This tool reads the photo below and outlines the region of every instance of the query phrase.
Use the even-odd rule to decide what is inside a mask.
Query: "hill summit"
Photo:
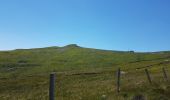
[[[70,48],[79,47],[81,47],[76,44],[71,44],[64,46],[64,47]]]

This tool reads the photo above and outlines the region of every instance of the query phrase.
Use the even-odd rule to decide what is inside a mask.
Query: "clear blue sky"
[[[88,47],[101,49],[116,50],[120,50],[151,51],[155,51],[170,50],[170,0],[1,0],[0,3],[0,50],[9,50],[19,48],[33,48],[38,47],[59,46],[63,46],[69,44],[77,44],[84,47]]]

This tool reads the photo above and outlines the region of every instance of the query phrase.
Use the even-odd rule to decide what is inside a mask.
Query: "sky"
[[[34,48],[54,46],[64,46],[70,44],[76,44],[83,47],[95,48],[99,49],[128,51],[131,50],[144,52],[153,51],[165,51],[170,50],[170,5],[170,0],[0,0],[0,50],[9,50],[25,48]]]

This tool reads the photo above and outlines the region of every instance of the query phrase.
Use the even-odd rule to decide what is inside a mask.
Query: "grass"
[[[141,95],[148,100],[170,100],[170,84],[163,79],[163,74],[161,68],[165,67],[169,78],[170,64],[168,63],[163,63],[170,60],[170,52],[144,53],[140,53],[117,51],[110,51],[93,49],[87,48],[83,48],[76,45],[69,45],[64,47],[54,47],[23,50],[4,51],[0,52],[0,100],[48,100],[49,76],[50,72],[56,72],[56,99],[61,100],[132,100],[135,96],[139,96]],[[121,92],[119,93],[116,92],[116,78],[115,74],[118,67],[125,73],[121,75]],[[153,84],[149,84],[144,69],[147,65],[152,65],[154,66],[147,67],[151,75],[152,80]],[[140,67],[142,69],[135,70]]]

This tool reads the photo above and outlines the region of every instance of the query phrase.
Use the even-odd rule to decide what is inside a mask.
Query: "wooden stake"
[[[150,84],[152,83],[150,75],[147,68],[146,70],[145,68],[145,72],[147,76],[148,80]]]
[[[168,80],[168,79],[165,68],[163,67],[162,69],[164,78],[167,82]]]
[[[117,91],[119,94],[120,90],[120,77],[121,73],[120,72],[120,68],[118,68],[117,73],[116,77],[117,75]]]
[[[49,100],[55,100],[55,75],[56,74],[52,73],[50,75],[50,80],[49,93]]]

